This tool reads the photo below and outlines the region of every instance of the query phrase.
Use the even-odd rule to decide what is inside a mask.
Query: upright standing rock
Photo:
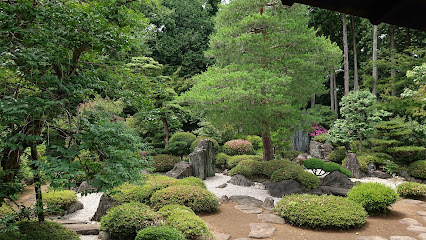
[[[356,153],[349,153],[347,156],[346,162],[344,167],[350,171],[352,173],[353,177],[357,178],[361,178],[361,174],[362,176],[360,169],[359,162],[355,154]]]
[[[190,164],[193,170],[194,175],[199,178],[203,180],[209,177],[215,176],[215,168],[216,162],[214,149],[212,140],[207,139],[203,139],[199,141],[197,146],[194,150],[189,156]]]
[[[309,145],[309,154],[313,157],[328,160],[328,156],[333,150],[334,149],[332,145],[331,144],[323,143],[315,141],[311,141]]]
[[[297,131],[296,131],[291,139],[291,146],[292,150],[303,152],[307,152],[309,148],[309,144],[310,142],[308,133],[301,130]]]

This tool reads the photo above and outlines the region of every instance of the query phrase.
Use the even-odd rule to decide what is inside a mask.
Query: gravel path
[[[81,235],[80,238],[80,240],[96,240],[98,239],[98,235]]]
[[[85,196],[81,196],[81,194],[78,194],[78,201],[79,201],[84,205],[83,209],[77,211],[71,214],[67,215],[64,216],[64,219],[78,221],[90,221],[90,220],[94,215],[96,211],[99,204],[100,198],[102,195],[102,193],[90,193]]]
[[[363,182],[361,183],[370,182],[375,182],[380,183],[384,185],[388,186],[395,190],[399,184],[406,182],[403,178],[399,177],[395,177],[387,179],[382,179],[374,177],[366,177],[361,179],[351,178],[352,183],[353,182]]]
[[[262,189],[261,190],[259,184],[251,187],[247,187],[239,186],[232,184],[226,182],[232,177],[221,174],[217,174],[213,177],[210,177],[203,181],[206,185],[208,190],[215,194],[218,198],[225,195],[229,197],[231,196],[240,195],[250,196],[262,201],[264,201],[266,197],[271,197],[267,190]],[[216,188],[220,185],[226,183],[228,185],[224,188]],[[281,198],[274,198],[276,204]]]

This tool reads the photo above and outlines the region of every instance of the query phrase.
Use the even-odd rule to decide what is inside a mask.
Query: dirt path
[[[417,214],[417,211],[426,211],[425,204],[421,205],[411,204],[406,203],[402,200],[400,200],[392,206],[390,212],[382,216],[369,217],[366,223],[362,228],[342,231],[318,230],[305,229],[292,226],[289,224],[269,224],[277,228],[273,237],[267,239],[282,240],[350,240],[355,239],[359,236],[364,236],[377,235],[388,239],[392,236],[409,236],[418,239],[419,233],[407,230],[408,225],[403,225],[398,221],[404,218],[412,218],[426,226],[426,220]],[[200,217],[208,223],[212,231],[229,234],[231,235],[231,239],[243,238],[247,238],[250,231],[249,223],[261,223],[257,218],[257,214],[245,214],[235,209],[233,203],[226,203],[221,205],[217,213],[203,215]]]

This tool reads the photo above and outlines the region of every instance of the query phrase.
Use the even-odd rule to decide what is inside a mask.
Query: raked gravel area
[[[364,183],[369,182],[377,182],[390,187],[396,190],[397,186],[402,183],[407,182],[401,177],[396,176],[388,179],[384,179],[373,177],[367,177],[359,179],[354,178],[350,178],[352,182],[360,182]]]
[[[79,201],[83,204],[84,208],[68,215],[66,215],[62,218],[69,220],[78,221],[90,221],[90,220],[94,215],[97,209],[102,193],[90,193],[85,196],[80,195],[82,194],[77,194],[78,198],[78,202]]]

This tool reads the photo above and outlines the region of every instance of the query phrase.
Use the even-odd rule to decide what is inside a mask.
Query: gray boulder
[[[191,166],[190,163],[183,161],[182,161],[175,164],[173,169],[169,171],[165,174],[166,176],[175,178],[180,179],[191,176],[193,176],[193,171]]]
[[[361,178],[362,176],[361,170],[360,169],[359,162],[355,154],[356,153],[349,153],[347,156],[346,162],[344,167],[347,169],[352,173],[353,177],[357,178]]]
[[[354,183],[344,174],[338,171],[333,171],[323,178],[321,180],[322,184],[320,185],[324,186],[328,186],[338,188],[342,188],[349,189],[353,187],[354,185]]]
[[[267,185],[267,187],[268,191],[271,196],[280,198],[284,195],[286,195],[298,193],[303,193],[304,189],[302,185],[298,182],[294,180],[285,180],[275,183],[274,183]]]
[[[76,211],[84,208],[84,206],[80,201],[76,201],[72,203],[65,212],[64,215],[70,214],[76,212]]]
[[[291,149],[297,151],[303,152],[307,152],[307,151],[309,147],[309,137],[308,133],[300,130],[301,131],[296,131],[292,138],[291,139]]]
[[[319,187],[325,194],[327,191],[328,195],[330,195],[341,196],[346,197],[349,190],[350,189],[342,188],[327,186],[321,186]]]
[[[117,201],[110,197],[105,194],[102,194],[98,207],[94,215],[91,220],[92,221],[100,221],[102,216],[106,215],[107,211],[111,208],[120,204]]]
[[[309,145],[309,153],[312,157],[317,158],[328,160],[328,156],[333,150],[334,149],[332,145],[331,144],[323,143],[315,141],[311,141]]]
[[[255,207],[260,207],[263,205],[263,201],[260,200],[250,196],[236,195],[235,195],[228,198],[229,201],[235,203],[239,205],[243,205]]]
[[[194,176],[204,180],[208,177],[215,176],[215,168],[216,162],[214,149],[212,140],[207,139],[203,139],[199,141],[197,146],[194,150],[189,156],[190,164],[193,170]]]
[[[93,192],[97,192],[97,188],[90,185],[87,181],[83,181],[80,185],[76,191],[76,192],[81,193],[85,192],[89,193]]]
[[[388,179],[393,177],[389,174],[381,171],[375,170],[371,170],[373,171],[368,171],[368,176],[373,177],[375,177],[383,179]]]
[[[238,174],[233,176],[232,177],[227,183],[229,183],[240,186],[246,186],[246,187],[250,186],[254,186],[255,184],[254,182],[248,179],[245,176]]]

